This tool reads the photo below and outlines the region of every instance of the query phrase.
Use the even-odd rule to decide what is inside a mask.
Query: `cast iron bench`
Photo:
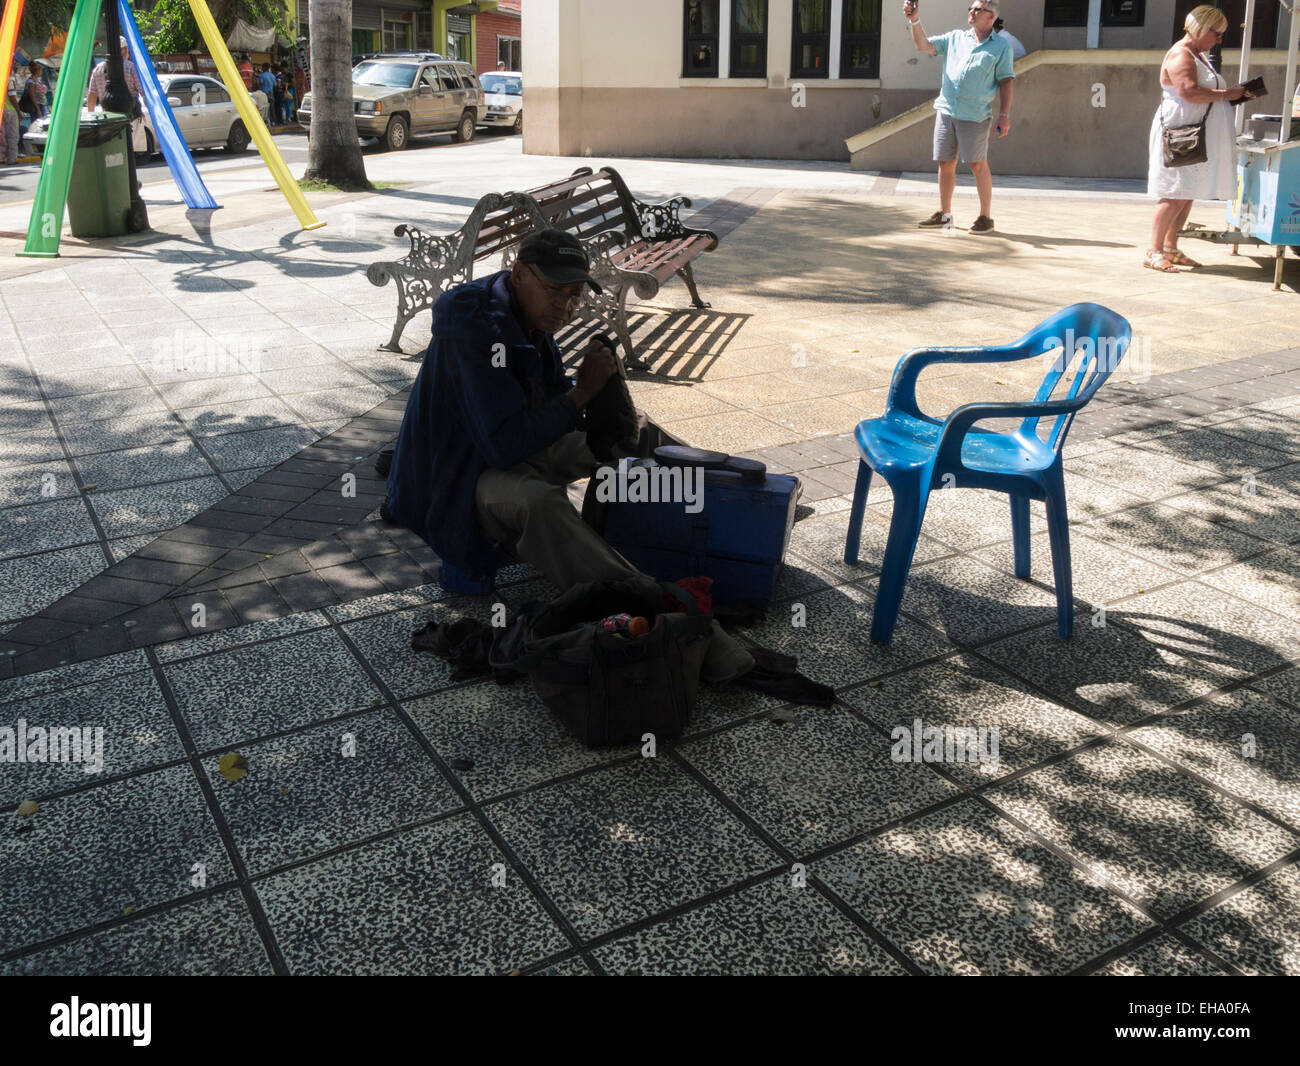
[[[718,246],[717,234],[683,225],[679,211],[692,203],[682,195],[654,205],[634,199],[620,175],[610,167],[594,171],[584,166],[565,179],[523,192],[493,193],[483,196],[461,228],[446,236],[433,236],[405,223],[395,228],[395,236],[407,236],[412,249],[402,260],[370,264],[366,276],[378,287],[393,279],[398,293],[397,319],[386,350],[400,352],[400,338],[410,319],[431,308],[443,291],[473,278],[474,263],[499,253],[506,268],[512,263],[521,241],[536,228],[559,227],[581,239],[591,258],[593,277],[602,285],[603,293],[585,292],[582,317],[601,321],[620,339],[626,359],[636,362],[627,321],[627,298],[632,291],[641,299],[651,299],[674,274],[683,278],[696,309],[710,306],[700,299],[691,265],[696,258]]]

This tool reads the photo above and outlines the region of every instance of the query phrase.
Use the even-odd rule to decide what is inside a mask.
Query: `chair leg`
[[[872,470],[865,461],[860,460],[845,546],[844,560],[846,564],[853,565],[858,562],[861,529],[868,492],[872,477]]]
[[[1046,497],[1046,505],[1049,537],[1051,548],[1058,613],[1058,632],[1061,639],[1066,639],[1072,634],[1074,615],[1072,596],[1072,574],[1069,539],[1069,527],[1063,481],[1048,489]]]
[[[1029,523],[1029,498],[1024,496],[1010,495],[1010,502],[1013,538],[1014,568],[1015,576],[1019,578],[1029,578],[1031,569]]]
[[[871,641],[887,644],[891,641],[928,499],[928,484],[922,484],[918,479],[904,482],[891,482],[894,499],[894,507],[887,544],[882,564],[871,631]]]

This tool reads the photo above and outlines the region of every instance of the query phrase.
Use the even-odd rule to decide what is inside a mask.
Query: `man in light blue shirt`
[[[998,15],[998,0],[972,0],[968,13],[969,28],[927,38],[919,20],[919,0],[905,0],[903,7],[917,51],[943,59],[941,91],[935,102],[934,158],[939,164],[940,210],[918,224],[923,227],[952,227],[951,203],[955,186],[958,155],[971,167],[980,203],[980,213],[969,232],[984,235],[995,230],[991,213],[992,177],[986,160],[990,129],[1000,138],[1009,133],[1014,74],[1012,46],[992,30]],[[992,113],[993,98],[998,97],[1000,110],[995,120]]]

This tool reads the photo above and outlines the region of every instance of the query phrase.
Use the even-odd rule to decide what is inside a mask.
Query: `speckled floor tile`
[[[152,671],[141,671],[6,704],[0,721],[16,731],[18,721],[25,721],[28,738],[35,727],[45,730],[45,761],[8,764],[0,778],[0,806],[94,783],[99,780],[184,757],[184,751]],[[55,741],[53,731],[59,728],[80,730],[79,739]],[[62,760],[56,762],[56,744]],[[91,741],[90,750],[82,742]]]
[[[353,418],[364,413],[385,400],[392,390],[368,384],[351,384],[344,388],[316,392],[294,393],[287,400],[303,419],[311,423],[337,418]]]
[[[95,542],[99,538],[85,504],[81,499],[66,499],[32,504],[27,506],[0,509],[0,559]]]
[[[1300,498],[1257,480],[1253,483],[1229,483],[1224,486],[1173,497],[1165,501],[1167,505],[1235,530],[1271,541],[1288,544],[1300,540]]]
[[[1238,436],[1230,436],[1214,428],[1202,428],[1177,432],[1136,445],[1137,449],[1169,457],[1189,464],[1202,466],[1212,470],[1222,478],[1238,479],[1246,474],[1285,464],[1288,460],[1288,454],[1275,448],[1263,446]]]
[[[1223,976],[1226,972],[1204,955],[1193,950],[1171,936],[1162,935],[1094,972],[1094,976],[1124,976],[1128,977],[1151,976]]]
[[[198,901],[142,918],[1,964],[0,974],[11,976],[146,976],[153,977],[188,976],[245,976],[273,974],[273,969],[241,893],[231,888]]]
[[[931,491],[922,525],[922,535],[941,541],[959,551],[969,551],[984,545],[1012,539],[1009,498],[1005,494],[965,488]],[[1030,522],[1031,532],[1045,527],[1045,518],[1036,510],[1031,510]]]
[[[91,494],[91,503],[107,534],[111,538],[168,530],[184,523],[195,515],[228,495],[228,491],[216,476],[210,476],[143,487],[131,488]]]
[[[581,957],[574,957],[562,962],[530,972],[529,976],[595,976],[594,972]]]
[[[315,427],[292,425],[206,438],[204,446],[219,470],[232,470],[256,466],[273,466],[291,458],[308,445],[319,439],[322,435]]]
[[[1112,449],[1093,455],[1070,454],[1063,460],[1066,473],[1076,474],[1107,485],[1121,485],[1127,491],[1153,501],[1194,489],[1198,489],[1226,480],[1230,475],[1221,475],[1210,469],[1183,462],[1156,452],[1126,448]]]
[[[900,975],[907,972],[897,961],[842,914],[813,887],[792,888],[790,876],[784,874],[662,923],[606,944],[592,952],[599,963],[610,974],[643,975]]]
[[[885,678],[878,685],[857,687],[842,694],[841,699],[867,716],[890,735],[900,726],[908,730],[907,739],[915,732],[914,721],[921,720],[924,726],[996,729],[997,759],[944,763],[944,769],[969,787],[976,787],[1021,770],[1103,735],[1107,730],[1075,712],[1032,693],[1005,672],[971,656],[959,656]]]
[[[462,803],[432,761],[393,712],[385,709],[256,744],[240,746],[239,751],[249,762],[248,772],[237,782],[228,782],[220,775],[218,754],[204,759],[204,767],[250,876],[462,807]]]
[[[184,417],[187,409],[228,404],[270,395],[255,374],[246,374],[212,379],[170,382],[158,385],[158,390],[167,402]]]
[[[177,440],[184,436],[183,426],[166,411],[154,411],[94,421],[82,421],[71,414],[59,424],[70,454],[75,456],[133,448]]]
[[[224,651],[250,644],[325,627],[329,622],[320,611],[309,611],[233,627],[212,633],[188,637],[154,647],[154,652],[161,663],[173,663],[214,652]]]
[[[1107,484],[1071,473],[1066,471],[1065,476],[1067,508],[1073,524],[1141,505],[1148,502],[1147,498],[1112,484]],[[1031,514],[1040,514],[1043,505],[1034,500],[1031,504]]]
[[[872,592],[860,586],[845,586],[816,593],[768,612],[765,622],[738,631],[759,645],[798,657],[801,672],[815,681],[836,688],[857,683],[930,657],[952,651],[952,647],[936,633],[904,617],[900,617],[890,646],[872,644],[869,637],[874,599]]]
[[[1117,610],[1126,623],[1139,630],[1148,641],[1156,641],[1215,670],[1239,677],[1300,659],[1300,628],[1272,613],[1199,583],[1175,585],[1129,600]]]
[[[60,425],[71,422],[87,422],[135,416],[145,413],[166,411],[166,404],[151,387],[144,386],[135,388],[65,397],[50,401],[50,406]]]
[[[1171,582],[1184,580],[1184,575],[1095,539],[1087,534],[1097,529],[1095,523],[1072,523],[1070,543],[1072,592],[1076,599],[1095,606],[1107,606],[1116,600]],[[1054,591],[1055,583],[1048,535],[1044,532],[1030,537],[1031,563],[1029,578]],[[1014,573],[1014,556],[1011,543],[982,548],[975,554],[985,562],[1009,574]]]
[[[785,705],[785,700],[734,684],[717,685],[702,683],[697,691],[695,709],[682,735],[688,737],[758,712],[769,713]]]
[[[848,512],[841,512],[823,517],[812,517],[796,523],[793,528],[788,550],[834,576],[837,584],[860,579],[878,573],[889,531],[889,515],[867,508],[864,514],[857,565],[850,565],[843,562],[848,525]],[[951,553],[952,548],[923,535],[918,540],[913,565]]]
[[[824,848],[958,794],[958,789],[924,765],[893,760],[891,737],[838,708],[797,708],[793,722],[760,719],[681,746],[681,754],[786,848],[798,855]]]
[[[548,894],[585,937],[592,937],[700,897],[772,867],[780,860],[679,767],[663,756],[601,770],[491,805],[483,809]]]
[[[113,390],[144,387],[148,383],[137,367],[128,363],[72,372],[62,370],[54,374],[40,369],[42,386],[47,396],[52,399],[90,393],[101,393]]]
[[[830,587],[841,582],[808,560],[787,551],[773,587],[772,602],[780,604],[790,599],[805,596],[813,592]],[[855,578],[870,571],[864,570],[854,572]]]
[[[51,421],[44,402],[37,400],[0,407],[0,434],[38,434],[51,428]]]
[[[1288,618],[1300,617],[1300,550],[1293,548],[1282,548],[1200,576],[1200,580],[1250,603],[1263,607]]]
[[[1121,740],[1103,747],[1090,749],[984,794],[994,804],[1077,857],[1096,876],[1166,918],[1210,896],[1300,846],[1300,836],[1286,831],[1205,785]]]
[[[0,434],[0,468],[6,468],[63,459],[64,453],[51,425],[47,431],[22,431]]]
[[[1250,412],[1242,416],[1224,419],[1214,424],[1214,431],[1258,445],[1274,449],[1285,454],[1300,452],[1300,421],[1294,406],[1288,411],[1253,411],[1241,409]]]
[[[1300,868],[1293,864],[1233,896],[1183,926],[1183,931],[1249,975],[1300,976]]]
[[[71,664],[23,676],[0,680],[0,704],[73,687],[150,668],[144,651],[138,649],[131,651]]]
[[[1185,575],[1197,574],[1267,550],[1269,543],[1214,523],[1205,521],[1185,511],[1158,504],[1130,510],[1098,520],[1089,527],[1089,535]]]
[[[466,814],[413,830],[254,883],[291,972],[298,974],[503,974],[565,950],[571,945],[474,819]],[[505,878],[499,887],[493,885],[494,875]]]
[[[1300,668],[1292,668],[1252,681],[1249,687],[1267,694],[1278,700],[1300,709]]]
[[[324,630],[239,648],[166,666],[165,673],[199,751],[227,748],[243,740],[325,720],[347,712],[379,705],[380,694],[335,632]]]
[[[444,760],[469,759],[473,768],[455,772],[476,800],[485,800],[509,791],[530,786],[638,752],[636,746],[590,750],[572,736],[558,718],[536,697],[527,679],[505,687],[490,681],[441,692],[431,697],[404,702],[403,707]]]
[[[968,556],[957,556],[926,564],[912,566],[902,600],[902,611],[942,632],[954,643],[983,643],[1015,630],[1037,625],[1056,618],[1055,594],[1027,581],[1012,577]]]
[[[178,414],[195,436],[202,438],[289,425],[300,424],[301,418],[280,400],[268,395],[258,395],[250,398],[203,404],[178,410]]]
[[[36,504],[46,500],[78,495],[79,491],[73,478],[71,468],[64,459],[52,459],[38,464],[0,468],[0,508],[8,508],[28,504]]]
[[[324,613],[337,622],[348,622],[409,607],[423,606],[443,598],[444,592],[435,582],[411,589],[350,601],[346,603],[326,606]]]
[[[71,592],[103,570],[106,565],[102,550],[96,543],[0,561],[0,620],[25,619]]]
[[[0,954],[114,918],[138,909],[183,897],[191,893],[196,864],[201,864],[209,888],[233,879],[233,871],[200,790],[187,764],[117,781],[42,803],[27,832],[0,834]]]
[[[138,485],[148,485],[192,477],[213,474],[212,467],[193,443],[187,439],[169,443],[79,457],[75,461],[84,483],[96,485],[98,492]]]
[[[809,869],[928,974],[1065,974],[1150,927],[1150,922],[1136,910],[1089,881],[1084,874],[972,798],[815,862]]]
[[[1228,791],[1258,805],[1300,831],[1300,712],[1246,687],[1213,697],[1188,711],[1171,715],[1129,734],[1130,739],[1171,758]]]

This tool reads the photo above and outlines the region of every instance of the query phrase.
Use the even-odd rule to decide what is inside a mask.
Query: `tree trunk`
[[[372,189],[367,178],[355,123],[351,76],[351,0],[311,0],[309,26],[311,57],[311,119],[308,169],[305,176],[349,189]]]

